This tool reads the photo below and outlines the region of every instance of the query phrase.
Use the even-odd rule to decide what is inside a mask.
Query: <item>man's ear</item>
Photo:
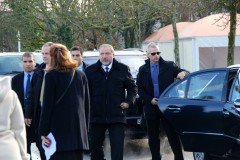
[[[148,59],[150,54],[148,53],[147,53],[147,54]]]

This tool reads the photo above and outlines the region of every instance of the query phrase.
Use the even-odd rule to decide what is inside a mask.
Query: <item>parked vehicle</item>
[[[218,68],[198,71],[190,74],[182,80],[176,81],[163,92],[158,101],[159,108],[169,122],[177,131],[181,140],[184,150],[193,152],[194,158],[196,160],[219,160],[223,159],[240,160],[240,69],[239,71],[240,65],[237,65],[226,68]]]
[[[144,125],[142,121],[142,105],[141,100],[138,96],[133,106],[130,106],[127,110],[127,123],[126,136],[132,138],[141,138],[147,135],[146,134],[146,133]],[[115,51],[115,59],[129,66],[131,72],[134,79],[136,80],[136,75],[137,77],[139,67],[144,64],[146,59],[147,59],[146,54],[147,53],[137,50],[128,50],[124,51]],[[83,53],[84,61],[85,62],[90,65],[96,62],[99,58],[99,52],[95,51],[86,51]]]
[[[12,52],[3,52],[5,53],[0,53],[0,76],[8,75],[13,76],[18,73],[22,72],[23,71],[22,62],[22,54],[24,53]],[[42,63],[42,57],[40,53],[34,53],[35,57],[37,63]]]

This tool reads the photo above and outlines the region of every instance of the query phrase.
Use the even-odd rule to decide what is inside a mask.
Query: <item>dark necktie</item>
[[[107,67],[105,67],[105,71],[107,75],[109,72],[109,68]]]
[[[25,92],[24,105],[25,107],[26,105],[28,93],[30,86],[30,80],[31,76],[29,73],[27,76],[27,82]]]

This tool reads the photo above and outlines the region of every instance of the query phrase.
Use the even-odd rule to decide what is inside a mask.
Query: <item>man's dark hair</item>
[[[81,47],[77,46],[73,46],[70,50],[70,52],[75,51],[80,51],[80,54],[83,55],[83,49]]]
[[[26,52],[22,55],[22,59],[23,61],[23,57],[33,57],[34,61],[35,59],[35,57],[33,53],[31,52]]]

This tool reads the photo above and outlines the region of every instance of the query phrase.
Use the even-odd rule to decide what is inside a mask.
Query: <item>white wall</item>
[[[200,70],[199,53],[200,48],[219,47],[224,47],[224,48],[228,46],[228,36],[216,36],[214,37],[196,37],[180,38],[179,41],[180,67],[188,70],[191,72]],[[169,60],[174,61],[174,44],[173,39],[172,41],[162,42],[154,42],[160,47],[161,55],[165,60]],[[235,49],[235,58],[236,58],[240,57],[240,53],[239,49],[240,45],[240,35],[236,35],[235,44],[236,48]],[[145,52],[148,43],[144,43],[142,44],[142,48]],[[240,61],[236,60],[233,62],[237,63]],[[224,57],[220,57],[220,59],[224,59]]]

